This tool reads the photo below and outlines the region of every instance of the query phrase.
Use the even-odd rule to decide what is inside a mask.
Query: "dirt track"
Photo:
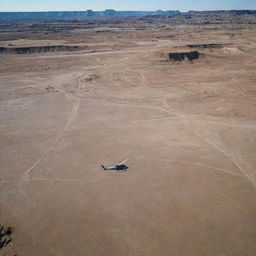
[[[102,255],[193,256],[256,255],[256,175],[255,171],[256,139],[256,79],[255,68],[256,32],[254,28],[235,30],[207,30],[203,27],[176,26],[170,33],[170,39],[166,39],[166,32],[161,30],[124,32],[95,34],[95,41],[103,41],[108,47],[93,49],[94,53],[80,52],[38,54],[26,55],[4,54],[0,56],[0,66],[1,170],[1,224],[14,227],[13,240],[3,251],[4,255],[84,255],[89,256]],[[168,60],[168,53],[189,50],[187,44],[222,44],[224,48],[210,49],[198,49],[203,55],[192,63],[187,61],[175,63]],[[128,171],[123,173],[102,171],[101,164],[110,166],[129,157]],[[86,40],[81,34],[76,34],[71,40]],[[21,43],[30,46],[34,41],[26,40]]]

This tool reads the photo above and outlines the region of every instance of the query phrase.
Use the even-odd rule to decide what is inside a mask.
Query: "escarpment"
[[[53,45],[51,46],[38,46],[20,47],[0,47],[0,53],[15,54],[22,54],[41,53],[55,52],[74,51],[81,50],[87,48],[85,47],[76,46],[58,45]]]

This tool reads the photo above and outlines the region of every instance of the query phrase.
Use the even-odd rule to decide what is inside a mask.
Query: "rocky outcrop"
[[[104,11],[104,15],[107,16],[115,16],[116,15],[116,11],[113,9],[107,9]]]
[[[223,48],[223,45],[219,44],[212,43],[210,44],[191,44],[187,45],[188,47],[193,48]]]
[[[58,45],[56,46],[42,46],[24,47],[0,47],[0,53],[5,53],[22,54],[41,53],[53,52],[66,51],[74,51],[84,49],[85,47],[74,46]]]
[[[90,10],[88,10],[85,12],[85,16],[90,17],[92,17],[96,15],[96,13],[92,10],[88,9]]]
[[[169,59],[173,61],[178,61],[180,62],[185,60],[186,59],[192,62],[194,60],[199,58],[200,54],[198,51],[193,51],[189,52],[181,52],[169,53]]]

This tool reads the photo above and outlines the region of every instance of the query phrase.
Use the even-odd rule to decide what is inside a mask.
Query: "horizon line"
[[[170,11],[176,11],[185,12],[196,11],[200,12],[209,11],[248,11],[256,11],[256,9],[240,9],[242,8],[234,9],[209,9],[201,10],[195,9],[184,11],[185,10],[173,9],[165,9],[147,10],[122,10],[110,8],[106,8],[108,9],[100,10],[89,9],[83,10],[40,10],[22,11],[1,11],[0,9],[0,13],[20,13],[25,12],[29,13],[34,12],[86,12],[87,10],[91,10],[95,12],[103,12],[107,10],[114,10],[118,12],[150,12],[165,11],[163,12]]]

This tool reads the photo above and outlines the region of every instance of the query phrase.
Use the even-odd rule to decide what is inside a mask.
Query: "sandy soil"
[[[143,31],[106,31],[101,33],[76,31],[70,37],[57,35],[61,40],[53,43],[88,45],[91,49],[83,51],[17,55],[13,54],[1,54],[0,59],[1,180],[0,184],[1,224],[14,227],[13,241],[2,250],[3,255],[46,256],[78,255],[95,256],[143,255],[148,256],[252,256],[256,255],[256,132],[256,55],[256,28],[231,29],[225,28],[209,29],[203,26],[178,26],[167,29],[151,29]],[[178,63],[168,61],[168,52],[191,50],[186,44],[219,43],[224,48],[212,49],[196,49],[201,53],[200,58],[192,63],[187,61]],[[110,166],[129,157],[128,172],[104,172],[100,164]],[[0,45],[33,46],[40,45],[40,40],[2,41]],[[50,45],[53,41],[44,39],[41,45]]]

